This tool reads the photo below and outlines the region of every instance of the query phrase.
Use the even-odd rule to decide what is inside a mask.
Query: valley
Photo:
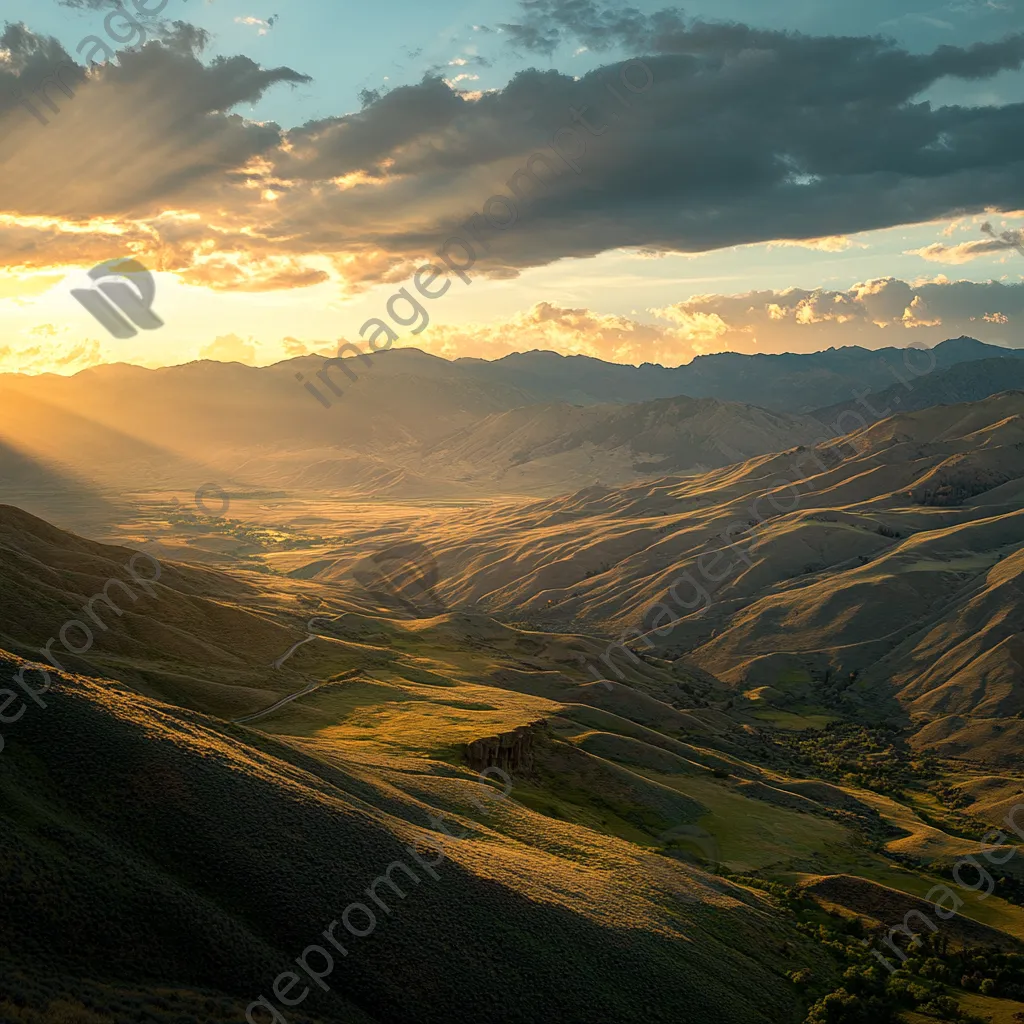
[[[341,956],[344,984],[309,982],[300,1020],[445,1019],[475,1015],[508,984],[467,953],[495,941],[531,974],[537,1013],[576,1019],[637,1020],[624,994],[670,970],[677,986],[645,1020],[696,1012],[724,1021],[811,1020],[851,970],[864,972],[863,999],[897,1009],[938,1000],[1006,1015],[1023,1004],[1024,871],[1014,810],[1022,800],[1021,580],[1024,394],[1005,391],[971,404],[924,407],[815,444],[813,436],[732,464],[550,497],[367,497],[329,488],[203,483],[215,467],[197,465],[200,497],[141,478],[91,505],[97,540],[84,540],[13,506],[0,507],[0,643],[8,668],[41,663],[51,685],[4,730],[0,793],[13,827],[5,833],[3,946],[15,951],[3,984],[28,1006],[67,987],[31,950],[67,950],[84,991],[102,975],[106,1001],[136,1002],[149,977],[174,982],[177,1005],[216,1005],[224,1019],[293,1019],[272,982],[405,846],[445,862],[377,914],[379,929]],[[925,978],[919,995],[894,997],[878,956],[915,965],[913,945],[877,945],[914,910],[925,911],[970,863],[989,880],[927,939],[929,963],[989,963],[967,987]],[[113,930],[146,945],[142,912],[123,885],[144,886],[154,912],[177,923],[145,962],[59,925],[60,907],[31,896],[22,874],[29,863],[36,877],[60,877],[82,913],[102,899]],[[425,1004],[406,1001],[439,920],[465,953]],[[114,599],[87,653],[52,640],[95,593]],[[153,594],[129,602],[116,587],[136,549],[160,567]],[[46,499],[79,516],[72,490],[53,487]],[[478,799],[501,781],[478,771],[503,773],[509,799]],[[185,934],[220,943],[198,958]],[[494,914],[522,925],[494,938]],[[552,958],[526,936],[550,935]]]

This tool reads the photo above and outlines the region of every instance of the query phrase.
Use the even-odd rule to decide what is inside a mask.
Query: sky
[[[108,361],[158,367],[208,357],[262,365],[351,343],[361,347],[414,346],[439,355],[493,358],[538,347],[623,362],[677,365],[710,351],[807,352],[842,345],[929,345],[964,334],[1012,347],[1024,344],[1024,0],[863,0],[702,0],[680,8],[583,0],[346,4],[323,0],[128,0],[119,14],[115,0],[5,0],[0,67],[0,371],[72,373]],[[87,274],[100,263],[134,259],[151,273],[153,318],[115,337],[79,297],[105,287]]]

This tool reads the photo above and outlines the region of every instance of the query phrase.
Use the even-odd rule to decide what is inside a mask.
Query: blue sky
[[[493,62],[491,67],[451,68],[479,75],[480,88],[501,88],[518,69],[531,64],[578,74],[606,62],[608,54],[576,53],[577,46],[565,46],[551,56],[515,53],[502,43],[501,34],[473,31],[473,25],[496,26],[516,18],[517,4],[490,0],[470,3],[437,1],[428,5],[401,0],[386,3],[343,4],[330,0],[272,0],[254,3],[238,0],[169,0],[163,17],[188,20],[212,33],[208,55],[246,54],[266,65],[286,64],[313,77],[312,85],[273,92],[244,112],[288,126],[359,107],[359,90],[415,83],[426,72],[452,60],[480,55]],[[958,0],[951,2],[872,0],[852,3],[847,0],[700,0],[684,5],[691,16],[815,34],[890,35],[911,51],[924,52],[942,44],[989,41],[1021,28],[1024,17],[1014,1]],[[71,53],[83,36],[101,30],[103,13],[60,6],[50,0],[5,0],[3,17],[57,37]],[[944,101],[977,102],[1024,100],[1024,75],[1009,73],[982,84],[949,83],[933,92]],[[277,15],[273,27],[261,33],[261,25],[239,23],[248,17],[264,22]],[[635,7],[653,12],[666,5],[638,0]]]

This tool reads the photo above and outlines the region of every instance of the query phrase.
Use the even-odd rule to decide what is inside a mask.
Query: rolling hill
[[[0,727],[0,949],[4,950],[0,1016],[35,1024],[244,1020],[330,1022],[496,1020],[798,1022],[850,966],[872,963],[860,940],[884,932],[965,857],[986,848],[962,805],[990,820],[1022,792],[1011,760],[1021,538],[1016,453],[1023,396],[1011,392],[974,405],[931,409],[879,423],[852,438],[621,490],[592,488],[567,499],[432,509],[274,556],[278,571],[215,570],[161,558],[159,580],[106,622],[91,650],[50,672],[50,688]],[[0,669],[9,676],[70,618],[89,623],[88,602],[135,554],[68,534],[18,509],[0,507]],[[807,507],[771,514],[758,537],[731,536],[741,568],[701,615],[678,618],[665,636],[629,637],[637,655],[607,643],[616,584],[620,609],[665,591],[661,545],[673,545],[665,571],[710,566],[715,533],[779,479],[782,463],[811,454]],[[1010,868],[987,903],[967,907],[935,955],[959,970],[964,957],[1017,949],[1024,927]],[[440,564],[436,602],[419,608],[393,602],[358,569],[377,545],[401,541],[406,529],[428,541]],[[298,959],[313,967],[298,1015],[274,997]],[[325,930],[346,915],[357,923],[327,971]],[[834,756],[869,765],[881,750],[875,775],[833,768]],[[1012,1010],[1016,970],[1008,960],[999,989]],[[990,741],[964,760],[963,737],[988,730]],[[475,772],[501,768],[508,787],[484,784]],[[566,584],[574,559],[597,570]],[[793,574],[812,550],[823,567]],[[956,790],[959,804],[946,808],[936,795]],[[558,586],[575,602],[568,619]],[[986,487],[962,497],[972,478]]]
[[[222,722],[148,700],[115,684],[63,675],[47,695],[47,707],[22,718],[0,761],[0,797],[6,822],[0,841],[0,945],[4,950],[4,992],[22,1000],[34,993],[91,992],[93,1004],[142,988],[158,1006],[162,989],[190,995],[204,1019],[236,1019],[262,995],[285,1011],[337,1022],[466,1020],[515,1005],[507,1019],[610,1020],[777,1020],[793,1014],[794,997],[781,973],[795,958],[794,936],[759,895],[624,843],[511,806],[507,836],[491,827],[467,802],[475,787],[470,776],[424,779],[403,787],[393,771],[385,779]],[[273,984],[312,943],[331,949],[320,933],[361,899],[370,906],[350,932],[338,929],[346,947],[324,992],[305,979],[311,998],[296,1012],[275,998]],[[363,890],[396,861],[414,870],[394,871],[395,890],[382,883],[371,900]],[[305,962],[326,978],[323,956],[311,950]],[[638,980],[658,999],[636,1001]],[[257,1006],[253,1020],[271,1019]]]
[[[811,441],[821,436],[821,427],[814,419],[769,412],[757,407],[706,399],[678,397],[627,405],[531,405],[492,415],[436,443],[422,453],[422,465],[460,481],[471,481],[496,493],[555,493],[596,483],[621,484],[665,474],[694,472]]]
[[[982,400],[1002,391],[1024,389],[1024,362],[1002,358],[990,358],[965,362],[946,369],[939,369],[925,376],[908,381],[909,387],[897,383],[877,393],[863,394],[861,402],[850,400],[813,411],[810,415],[826,424],[851,421],[842,419],[844,413],[878,418],[900,412],[904,413],[927,408],[934,405],[949,405]]]
[[[1024,394],[1010,391],[973,404],[942,406],[895,416],[815,448],[801,447],[699,475],[616,489],[591,487],[567,498],[475,508],[454,517],[425,515],[415,522],[415,536],[433,550],[441,567],[440,594],[451,604],[473,604],[499,617],[543,623],[550,628],[622,634],[634,649],[681,654],[743,693],[760,687],[789,688],[803,700],[820,684],[857,678],[843,698],[852,705],[929,721],[951,714],[983,719],[990,709],[1003,717],[1021,711],[1019,553],[1024,544]],[[341,554],[318,571],[325,581],[346,570],[354,553]],[[1021,727],[1012,721],[1001,727],[1008,752]],[[618,672],[630,657],[618,649]]]

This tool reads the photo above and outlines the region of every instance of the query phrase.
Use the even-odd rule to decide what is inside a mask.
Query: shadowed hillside
[[[368,939],[343,935],[349,951],[325,993],[315,992],[299,1013],[333,1021],[466,1021],[515,1004],[518,1019],[577,1021],[778,1021],[794,1012],[794,994],[781,974],[797,956],[815,958],[760,896],[628,844],[512,806],[503,836],[467,805],[473,782],[424,778],[404,786],[398,773],[375,777],[343,759],[319,759],[261,735],[154,702],[111,683],[61,676],[46,697],[47,706],[23,717],[0,760],[0,798],[7,823],[0,838],[0,944],[4,949],[4,988],[22,998],[79,989],[76,979],[104,978],[107,992],[154,985],[214,994],[235,1010],[270,990],[271,982],[394,860],[417,864],[404,848],[414,844],[438,871],[396,875],[403,894],[380,890],[379,926]],[[637,999],[637,983],[658,998]]]
[[[949,405],[982,400],[1003,391],[1024,389],[1024,361],[1001,358],[988,358],[961,363],[951,368],[937,370],[910,382],[910,387],[897,383],[876,393],[861,395],[862,402],[850,400],[812,411],[811,415],[825,424],[848,423],[852,421],[842,418],[844,414],[873,418],[924,409],[936,405]]]
[[[784,413],[803,413],[850,399],[856,390],[882,391],[900,378],[908,376],[905,356],[916,370],[932,362],[928,355],[895,347],[871,350],[854,345],[815,353],[749,354],[726,352],[699,356],[683,366],[668,368],[650,363],[637,367],[619,365],[579,355],[567,357],[540,351],[513,354],[494,361],[459,359],[454,365],[483,382],[501,381],[517,387],[537,401],[566,401],[578,404],[609,402],[640,402],[679,395],[751,404]],[[940,370],[970,361],[1002,357],[1020,357],[1024,350],[1004,348],[963,337],[942,342],[932,350],[935,368]]]
[[[924,778],[901,738],[890,739],[882,777],[838,775],[813,758],[815,731],[839,720],[841,706],[792,676],[743,695],[704,670],[705,650],[672,661],[641,645],[642,658],[614,652],[593,635],[516,628],[467,606],[422,610],[380,607],[382,597],[331,562],[334,580],[225,573],[165,562],[150,606],[133,605],[76,667],[103,670],[105,680],[50,671],[50,687],[3,728],[0,799],[7,825],[0,836],[0,928],[5,990],[28,1024],[56,1024],[79,1007],[87,1024],[110,1024],[124,1016],[166,1021],[277,1019],[252,1003],[354,902],[374,908],[373,934],[344,936],[346,952],[288,1021],[436,1022],[472,1019],[773,1022],[802,1019],[807,1006],[833,989],[847,964],[868,962],[857,931],[834,930],[836,913],[861,913],[857,888],[792,890],[775,882],[839,872],[880,882],[894,912],[903,894],[922,895],[958,857],[982,851],[956,812],[940,812],[930,791],[896,788]],[[4,509],[1,555],[9,636],[41,635],[63,616],[87,616],[80,603],[133,554],[68,535],[15,509]],[[963,916],[1001,949],[1024,937],[1024,912],[1001,895]],[[258,665],[274,638],[291,643],[285,671]],[[612,520],[629,507],[608,493],[577,497],[582,512],[601,502]],[[1010,777],[977,790],[994,807],[1014,797]],[[483,783],[473,773],[495,765],[506,773],[508,788]],[[317,632],[309,643],[294,643],[315,603]],[[975,434],[1001,408],[962,416]],[[197,711],[213,707],[218,716],[244,707],[244,726]],[[740,481],[749,464],[706,478]],[[794,986],[788,975],[809,969],[811,987]],[[866,742],[856,730],[825,749]],[[548,512],[549,530],[567,523]],[[0,653],[9,676],[18,664]]]
[[[495,491],[548,493],[592,484],[596,479],[611,485],[668,474],[700,471],[820,438],[822,428],[814,419],[768,412],[761,408],[709,399],[697,400],[681,397],[629,405],[529,406],[494,415],[438,442],[423,454],[426,465],[461,480],[488,481]]]

